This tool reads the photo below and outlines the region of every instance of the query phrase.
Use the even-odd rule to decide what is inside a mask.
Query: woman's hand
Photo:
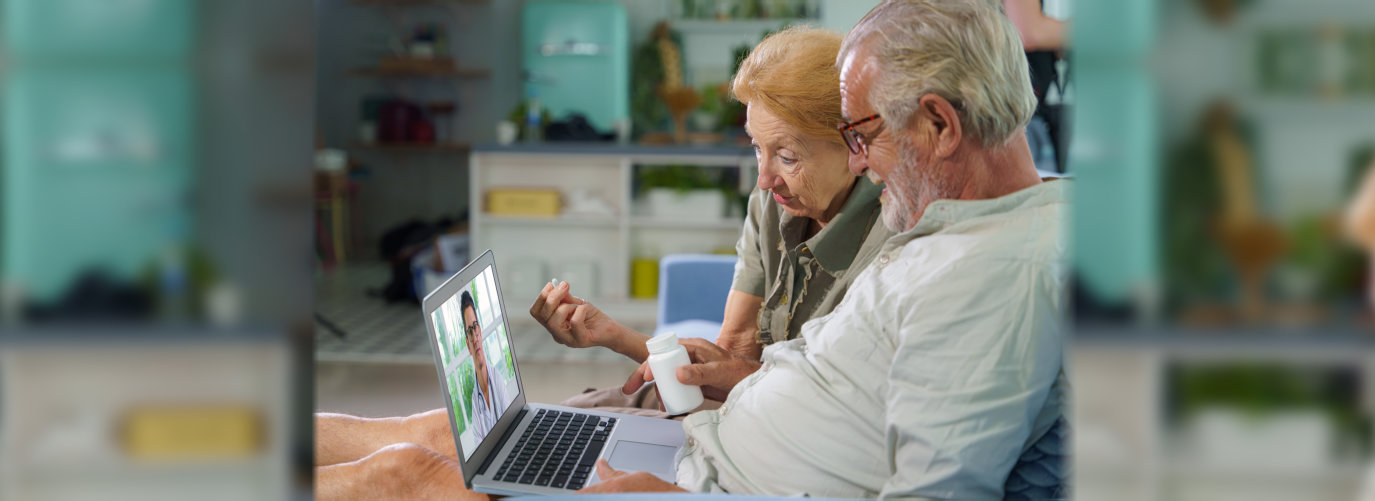
[[[673,484],[664,481],[652,474],[644,472],[638,472],[630,473],[613,469],[605,459],[599,459],[595,466],[600,482],[577,491],[577,493],[619,493],[642,492],[688,492]]]
[[[688,352],[691,364],[678,368],[675,375],[682,384],[701,386],[705,397],[718,401],[724,401],[729,392],[742,380],[757,370],[761,366],[759,362],[740,357],[712,343],[700,338],[685,338],[678,341]],[[655,379],[646,361],[630,377],[622,388],[623,393],[631,394],[647,382]]]
[[[556,286],[551,283],[545,285],[530,309],[530,314],[551,334],[555,341],[566,346],[577,348],[600,346],[611,348],[617,351],[620,340],[617,335],[619,325],[590,303],[571,295],[569,283],[563,282]]]

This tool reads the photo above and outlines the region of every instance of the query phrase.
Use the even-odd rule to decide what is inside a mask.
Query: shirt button
[[[889,258],[887,254],[886,254],[879,256],[879,260],[880,264],[888,264],[889,260]]]
[[[688,437],[686,441],[686,445],[689,447],[694,447],[695,445],[695,439],[692,437]]]

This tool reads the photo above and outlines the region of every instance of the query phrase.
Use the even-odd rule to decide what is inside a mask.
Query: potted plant
[[[710,171],[720,170],[687,165],[641,166],[637,176],[638,192],[641,196],[645,214],[655,218],[669,220],[716,221],[724,217],[728,195],[732,194],[731,183],[725,183]]]

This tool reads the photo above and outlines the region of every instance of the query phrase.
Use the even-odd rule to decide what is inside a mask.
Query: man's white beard
[[[885,226],[891,231],[900,233],[911,229],[917,222],[916,215],[932,202],[942,198],[952,198],[957,195],[950,192],[948,180],[925,166],[919,165],[919,156],[914,148],[904,138],[898,140],[899,152],[899,166],[891,172],[885,182],[887,190],[887,200],[882,204],[881,215]]]

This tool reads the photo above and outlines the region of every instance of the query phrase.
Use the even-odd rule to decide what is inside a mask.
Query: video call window
[[[433,312],[432,319],[436,327],[436,341],[450,396],[449,400],[455,416],[455,426],[465,457],[470,456],[517,394],[516,370],[507,333],[498,303],[492,269],[488,268],[465,287]],[[483,355],[480,360],[473,358],[473,351],[480,351]]]

